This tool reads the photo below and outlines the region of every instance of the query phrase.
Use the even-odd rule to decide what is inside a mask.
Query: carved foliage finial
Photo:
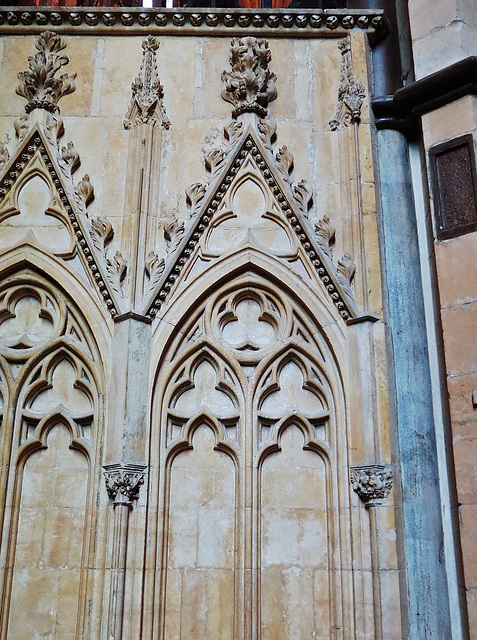
[[[156,61],[156,51],[159,46],[159,42],[152,36],[150,35],[142,41],[143,57],[139,73],[132,84],[132,96],[129,108],[124,121],[124,127],[127,129],[143,124],[150,124],[154,126],[158,123],[167,130],[171,124],[168,118],[163,103],[164,92],[158,76]]]
[[[38,53],[28,58],[29,70],[18,74],[19,83],[16,88],[16,93],[26,98],[28,102],[25,108],[27,113],[39,108],[52,112],[59,111],[58,102],[61,97],[73,92],[76,88],[75,82],[76,74],[63,74],[56,78],[56,73],[69,62],[68,57],[60,53],[66,46],[58,35],[47,30],[39,36],[36,46]]]
[[[383,499],[387,498],[392,488],[392,470],[389,466],[383,465],[365,465],[350,468],[350,480],[354,490],[367,506],[372,506],[380,503]]]
[[[235,108],[231,114],[235,118],[244,112],[253,112],[262,118],[266,117],[268,103],[274,100],[277,96],[277,91],[275,85],[276,75],[268,70],[271,54],[266,40],[251,37],[234,38],[231,43],[230,61],[232,72],[224,71],[221,76],[225,86],[221,94],[223,99],[233,104]]]
[[[356,80],[353,74],[352,65],[350,40],[349,36],[342,40],[338,45],[341,51],[341,68],[340,83],[338,93],[338,101],[335,113],[333,119],[328,123],[332,131],[337,130],[341,125],[345,127],[354,122],[359,122],[361,113],[361,107],[366,94],[364,85],[360,82]]]
[[[107,492],[110,498],[117,504],[130,504],[139,497],[140,488],[144,483],[145,467],[140,465],[128,464],[123,465],[119,464],[104,465],[104,474]]]

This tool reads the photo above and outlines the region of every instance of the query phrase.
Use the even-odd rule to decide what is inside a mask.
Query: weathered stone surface
[[[381,609],[385,637],[400,638],[394,493],[386,490],[376,525],[349,485],[349,466],[391,463],[388,367],[383,322],[368,312],[382,312],[381,277],[370,126],[356,122],[345,130],[329,131],[339,87],[341,54],[336,38],[269,38],[268,72],[277,76],[275,100],[272,75],[266,76],[258,106],[267,107],[271,123],[264,124],[263,113],[239,113],[231,125],[230,106],[221,96],[220,72],[228,66],[229,36],[162,36],[156,57],[170,129],[151,126],[147,118],[125,131],[123,121],[141,61],[141,36],[115,36],[64,37],[72,71],[77,73],[77,90],[60,101],[65,137],[58,140],[61,124],[36,117],[16,125],[23,141],[14,139],[12,118],[21,115],[24,103],[13,92],[17,74],[36,45],[34,36],[4,38],[0,130],[9,132],[10,167],[1,184],[0,217],[0,391],[4,415],[1,432],[0,508],[6,505],[0,562],[6,619],[0,638],[50,633],[57,621],[64,636],[128,638],[243,638],[260,628],[263,638],[331,637],[332,629],[343,629],[343,638],[372,636],[370,627]],[[350,39],[354,76],[363,83],[368,73],[363,34],[357,30]],[[318,241],[314,225],[327,216],[336,230],[333,248]],[[24,598],[39,615],[24,624]],[[68,165],[60,147],[79,154]],[[49,472],[33,466],[46,459]],[[369,98],[363,96],[363,123]]]

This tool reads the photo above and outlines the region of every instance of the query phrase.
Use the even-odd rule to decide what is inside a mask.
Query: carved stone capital
[[[144,479],[146,467],[141,465],[129,464],[111,464],[103,466],[106,488],[109,496],[114,502],[114,504],[129,504],[138,499],[141,486],[144,484]]]
[[[158,76],[156,64],[156,54],[159,44],[155,38],[150,35],[142,41],[143,56],[139,73],[132,84],[132,94],[131,101],[124,122],[124,127],[127,129],[143,124],[150,124],[153,126],[159,123],[164,129],[169,129],[171,123],[167,117],[163,101],[164,92]]]
[[[363,466],[350,467],[350,480],[354,490],[367,506],[372,506],[380,503],[383,499],[387,498],[392,488],[392,468],[388,465],[361,465]]]
[[[38,108],[53,112],[59,112],[58,102],[63,96],[73,92],[76,88],[75,82],[76,74],[63,74],[59,77],[55,77],[58,71],[69,62],[68,57],[59,53],[67,46],[56,33],[45,31],[39,36],[36,46],[38,53],[28,58],[29,70],[18,74],[19,83],[16,88],[16,93],[29,101],[24,110],[28,113]]]
[[[268,104],[277,97],[277,91],[275,85],[276,75],[268,70],[268,65],[271,59],[271,54],[266,40],[252,37],[233,38],[230,55],[231,72],[225,71],[221,75],[225,86],[221,94],[223,99],[231,103],[235,108],[231,114],[235,118],[246,112],[253,112],[262,118],[266,117]]]

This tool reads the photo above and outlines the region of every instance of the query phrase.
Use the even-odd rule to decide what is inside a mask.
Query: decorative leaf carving
[[[277,151],[276,157],[276,161],[277,167],[284,176],[287,181],[290,174],[292,172],[293,168],[294,157],[292,153],[288,151],[288,147],[284,146]]]
[[[61,148],[60,157],[62,161],[61,164],[65,166],[71,175],[79,167],[80,163],[80,158],[79,154],[74,147],[73,142],[69,141],[66,146]]]
[[[241,114],[247,112],[253,112],[262,118],[266,117],[268,104],[276,98],[277,94],[275,84],[276,76],[267,68],[272,57],[266,40],[252,37],[240,38],[233,38],[231,45],[230,58],[231,72],[224,71],[221,76],[225,86],[221,94],[223,99],[231,103],[235,108],[232,113],[232,117],[236,118]]]
[[[146,259],[145,264],[145,270],[146,274],[149,279],[148,289],[151,289],[155,287],[161,276],[164,271],[165,265],[165,258],[159,258],[154,251],[150,251]]]
[[[122,284],[125,278],[127,270],[127,264],[120,251],[116,251],[113,258],[107,258],[106,260],[108,276],[113,289],[122,295]]]
[[[220,170],[225,164],[226,154],[223,150],[219,149],[213,149],[206,153],[205,158],[205,167],[212,175],[214,178]]]
[[[182,237],[184,233],[184,227],[185,229],[184,221],[178,221],[175,217],[164,226],[164,237],[166,241],[167,251],[168,256],[175,252]]]
[[[258,129],[260,137],[267,149],[272,152],[274,139],[276,138],[276,131],[277,127],[276,123],[271,121],[268,119],[263,119],[258,122]]]
[[[0,142],[0,170],[2,170],[4,166],[9,162],[10,156],[8,149],[6,145],[8,144],[8,136],[6,142]]]
[[[332,245],[334,242],[336,229],[330,222],[330,218],[328,216],[324,216],[318,223],[315,223],[315,232],[317,239],[318,244],[325,254],[331,259],[332,257]]]
[[[62,118],[56,114],[48,113],[46,118],[44,130],[47,138],[50,143],[53,147],[58,147],[58,140],[64,132],[64,127]]]
[[[392,468],[386,465],[362,465],[364,466],[350,468],[350,479],[353,489],[361,499],[368,506],[379,504],[383,499],[387,498],[392,488],[392,483],[393,479]]]
[[[234,149],[237,144],[238,143],[243,132],[243,123],[241,122],[232,121],[224,127],[224,136],[229,142],[227,149],[227,153]]]
[[[51,112],[59,111],[58,102],[60,98],[74,91],[76,87],[75,82],[76,74],[62,74],[59,78],[55,77],[56,73],[69,62],[68,57],[60,53],[66,46],[58,35],[47,30],[39,36],[36,46],[38,53],[28,58],[29,70],[18,74],[19,83],[16,88],[16,93],[26,98],[28,102],[24,109],[28,113],[37,108],[41,108]]]
[[[94,195],[94,188],[91,183],[88,175],[86,174],[79,183],[75,186],[75,193],[81,200],[85,206],[91,201]]]
[[[195,213],[200,203],[203,199],[205,195],[207,188],[207,184],[199,182],[195,182],[186,189],[187,200],[191,207],[193,213]]]
[[[18,118],[14,122],[14,126],[16,134],[20,141],[23,141],[27,133],[30,128],[30,117],[26,114],[24,114]]]
[[[91,236],[94,244],[98,249],[104,253],[105,250],[112,240],[114,236],[114,231],[111,223],[106,218],[98,217],[91,220]]]
[[[295,200],[298,204],[305,217],[308,217],[308,212],[312,204],[313,198],[313,194],[308,190],[307,184],[305,180],[301,180],[299,183],[293,186],[293,196]]]
[[[337,278],[344,290],[348,295],[353,296],[353,291],[351,286],[356,270],[356,265],[353,258],[349,253],[345,253],[342,257],[338,262],[337,271]]]
[[[111,500],[118,504],[125,504],[129,505],[135,500],[139,499],[140,488],[144,483],[145,467],[133,464],[112,464],[104,466],[104,474],[107,493]]]
[[[126,130],[142,124],[149,124],[153,126],[159,123],[168,130],[171,124],[167,116],[163,102],[164,92],[158,76],[156,61],[156,52],[160,43],[150,34],[142,43],[143,55],[139,74],[131,85],[132,91],[131,101],[123,124]]]

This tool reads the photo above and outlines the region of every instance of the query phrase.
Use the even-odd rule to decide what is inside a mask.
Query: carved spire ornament
[[[391,467],[384,465],[364,465],[350,468],[350,480],[354,490],[367,506],[372,506],[380,503],[383,499],[387,498],[392,488],[392,481],[393,477]]]
[[[124,122],[125,130],[143,124],[150,124],[154,126],[158,123],[165,129],[169,129],[171,124],[167,116],[163,102],[164,92],[158,76],[156,61],[156,51],[159,46],[159,42],[152,36],[150,35],[142,41],[143,56],[139,73],[135,79],[131,86],[132,90],[132,97]]]
[[[338,46],[341,51],[341,68],[340,83],[338,93],[338,101],[335,113],[333,119],[328,123],[332,131],[337,130],[341,126],[346,127],[355,122],[359,122],[360,118],[362,104],[365,97],[365,88],[363,84],[355,79],[352,68],[351,47],[349,35],[339,42]]]
[[[268,65],[271,59],[271,54],[266,40],[252,37],[234,38],[231,43],[230,61],[232,72],[224,71],[221,76],[225,86],[221,94],[223,99],[231,103],[235,108],[232,113],[232,117],[237,118],[241,113],[252,112],[262,118],[266,117],[268,104],[277,98],[277,91],[275,85],[276,75],[268,70]]]
[[[64,74],[59,77],[55,77],[58,71],[69,62],[68,57],[60,53],[66,46],[58,35],[47,30],[39,36],[36,46],[38,53],[28,58],[29,70],[18,74],[19,83],[16,88],[16,93],[28,100],[25,110],[28,114],[35,109],[40,108],[52,112],[59,112],[58,102],[63,96],[73,92],[76,88],[75,82],[76,74]]]

